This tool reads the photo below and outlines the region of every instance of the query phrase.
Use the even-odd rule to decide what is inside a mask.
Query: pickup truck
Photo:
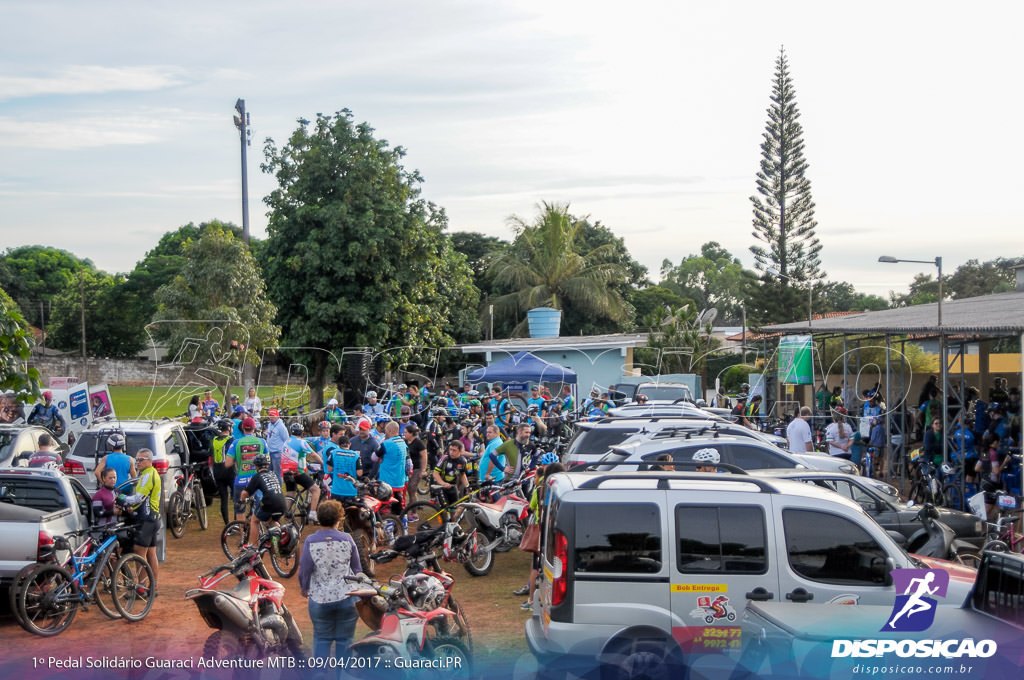
[[[64,475],[58,470],[19,468],[0,468],[0,559],[0,587],[7,588],[22,567],[37,561],[40,550],[53,544],[54,537],[65,535],[88,528],[92,520],[91,497],[81,483]],[[69,540],[73,549],[82,538],[71,536]]]

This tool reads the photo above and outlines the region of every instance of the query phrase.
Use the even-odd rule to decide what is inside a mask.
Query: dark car
[[[884,528],[902,534],[907,540],[906,550],[912,553],[927,540],[927,534],[917,516],[921,507],[901,501],[892,486],[880,481],[858,476],[809,470],[786,470],[757,471],[759,475],[803,481],[830,489],[859,504]],[[985,541],[984,526],[979,517],[965,512],[944,508],[937,508],[939,515],[938,520],[950,527],[960,539],[970,543],[980,550]]]

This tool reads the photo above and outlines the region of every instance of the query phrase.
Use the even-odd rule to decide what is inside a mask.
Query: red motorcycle
[[[301,654],[302,636],[290,612],[284,604],[285,587],[271,578],[262,560],[263,554],[273,549],[273,537],[280,539],[281,527],[273,527],[259,538],[256,546],[246,546],[240,555],[229,564],[219,566],[199,576],[199,588],[186,591],[186,598],[194,601],[204,621],[215,630],[204,644],[203,657],[218,659],[227,659],[241,656],[258,657],[274,655],[297,655]],[[221,584],[229,576],[235,576],[239,582],[229,589]]]
[[[383,585],[373,581],[363,574],[344,578],[358,586],[348,594],[358,599],[355,605],[360,618],[373,632],[351,645],[349,671],[357,677],[378,678],[382,669],[405,671],[401,676],[416,677],[425,668],[442,673],[448,677],[469,677],[471,673],[471,658],[466,644],[448,633],[455,612],[443,606],[446,596],[445,588],[437,578],[423,573],[410,575]]]
[[[352,537],[356,544],[362,568],[367,575],[372,577],[376,575],[376,566],[369,556],[375,552],[389,547],[397,537],[405,534],[405,527],[401,518],[393,512],[395,506],[400,504],[394,499],[391,487],[385,483],[377,481],[364,483],[345,476],[354,483],[359,494],[353,501],[342,501],[345,515],[344,528]]]

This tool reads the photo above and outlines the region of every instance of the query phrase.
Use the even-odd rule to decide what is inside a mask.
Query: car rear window
[[[98,452],[101,457],[109,451],[106,440],[112,432],[106,431],[102,432],[83,432],[76,441],[72,454],[77,457],[91,458]],[[154,449],[152,435],[148,433],[127,433],[126,438],[126,453],[133,456],[141,448],[147,448]]]
[[[57,482],[52,479],[48,479],[17,476],[0,477],[0,502],[10,503],[18,506],[31,508],[46,512],[53,512],[67,508],[68,504]]]
[[[571,459],[575,455],[597,455],[606,453],[611,447],[620,444],[631,435],[639,431],[639,427],[628,427],[626,428],[594,428],[582,431],[571,443],[567,452],[567,458]]]
[[[657,573],[661,571],[662,561],[662,543],[659,507],[653,503],[621,504],[615,503],[614,512],[601,512],[602,508],[581,504],[576,507],[575,528],[575,564],[577,573]]]
[[[692,399],[688,388],[679,386],[643,386],[638,389],[638,393],[647,396],[649,400],[674,401],[680,399]]]

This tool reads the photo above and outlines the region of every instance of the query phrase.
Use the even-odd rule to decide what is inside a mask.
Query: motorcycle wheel
[[[142,620],[150,611],[154,602],[155,580],[153,572],[146,559],[135,553],[131,553],[123,557],[116,566],[113,587],[114,603],[117,609],[125,620],[133,622]]]
[[[410,534],[440,528],[444,522],[444,513],[439,514],[439,507],[433,503],[428,501],[421,501],[411,504],[403,511],[402,516],[408,531]],[[414,522],[408,518],[415,515],[417,518]]]
[[[208,527],[208,515],[207,510],[208,504],[201,483],[196,483],[194,488],[193,499],[195,506],[200,529],[205,531]]]
[[[464,567],[469,574],[476,577],[485,576],[492,570],[494,562],[494,553],[480,546],[474,556],[472,556],[464,562]]]
[[[500,518],[502,533],[508,536],[508,541],[503,541],[495,548],[495,552],[507,552],[513,548],[518,546],[521,540],[524,529],[522,523],[512,515],[507,513]]]
[[[380,515],[377,527],[377,550],[388,548],[392,545],[395,539],[406,533],[402,518],[389,513],[385,513]]]
[[[121,618],[121,614],[117,610],[114,595],[114,583],[116,574],[115,567],[120,556],[115,553],[110,555],[106,563],[102,572],[98,577],[99,581],[96,587],[95,596],[98,607],[103,614],[109,618],[114,619]]]
[[[954,561],[965,566],[975,569],[980,568],[981,558],[979,554],[971,552],[962,552],[954,555]]]
[[[351,535],[356,545],[363,573],[372,578],[376,576],[376,563],[368,558],[372,552],[370,538],[363,529],[355,529]]]
[[[453,595],[449,594],[445,607],[454,612],[454,617],[439,617],[433,621],[437,621],[443,618],[445,631],[438,629],[438,637],[443,636],[454,637],[461,641],[471,653],[473,650],[473,646],[470,627],[465,615],[464,611],[460,604]]]
[[[242,547],[248,543],[248,522],[235,520],[226,525],[222,532],[221,539],[221,546],[224,553],[229,559],[233,560],[240,555],[242,551]]]
[[[430,658],[439,659],[459,659],[455,662],[448,661],[448,668],[454,668],[454,673],[445,673],[445,677],[463,678],[472,677],[472,658],[466,645],[459,639],[447,636],[442,636],[431,641],[429,651],[424,650]]]
[[[294,575],[298,567],[300,551],[296,548],[287,554],[282,554],[279,549],[271,549],[270,554],[271,562],[275,572],[283,578],[288,578]]]
[[[37,567],[27,576],[19,591],[19,599],[18,606],[22,616],[19,622],[28,632],[45,637],[54,636],[64,631],[73,621],[78,607],[77,590],[71,577],[66,570],[55,564],[44,564]],[[70,598],[60,602],[55,601],[57,597]]]
[[[225,659],[237,658],[241,656],[241,645],[237,637],[221,630],[212,633],[205,642],[203,648],[203,658],[222,660]]]
[[[184,506],[184,499],[180,490],[175,490],[168,501],[168,505],[167,526],[173,537],[180,539],[184,536],[188,515]]]

